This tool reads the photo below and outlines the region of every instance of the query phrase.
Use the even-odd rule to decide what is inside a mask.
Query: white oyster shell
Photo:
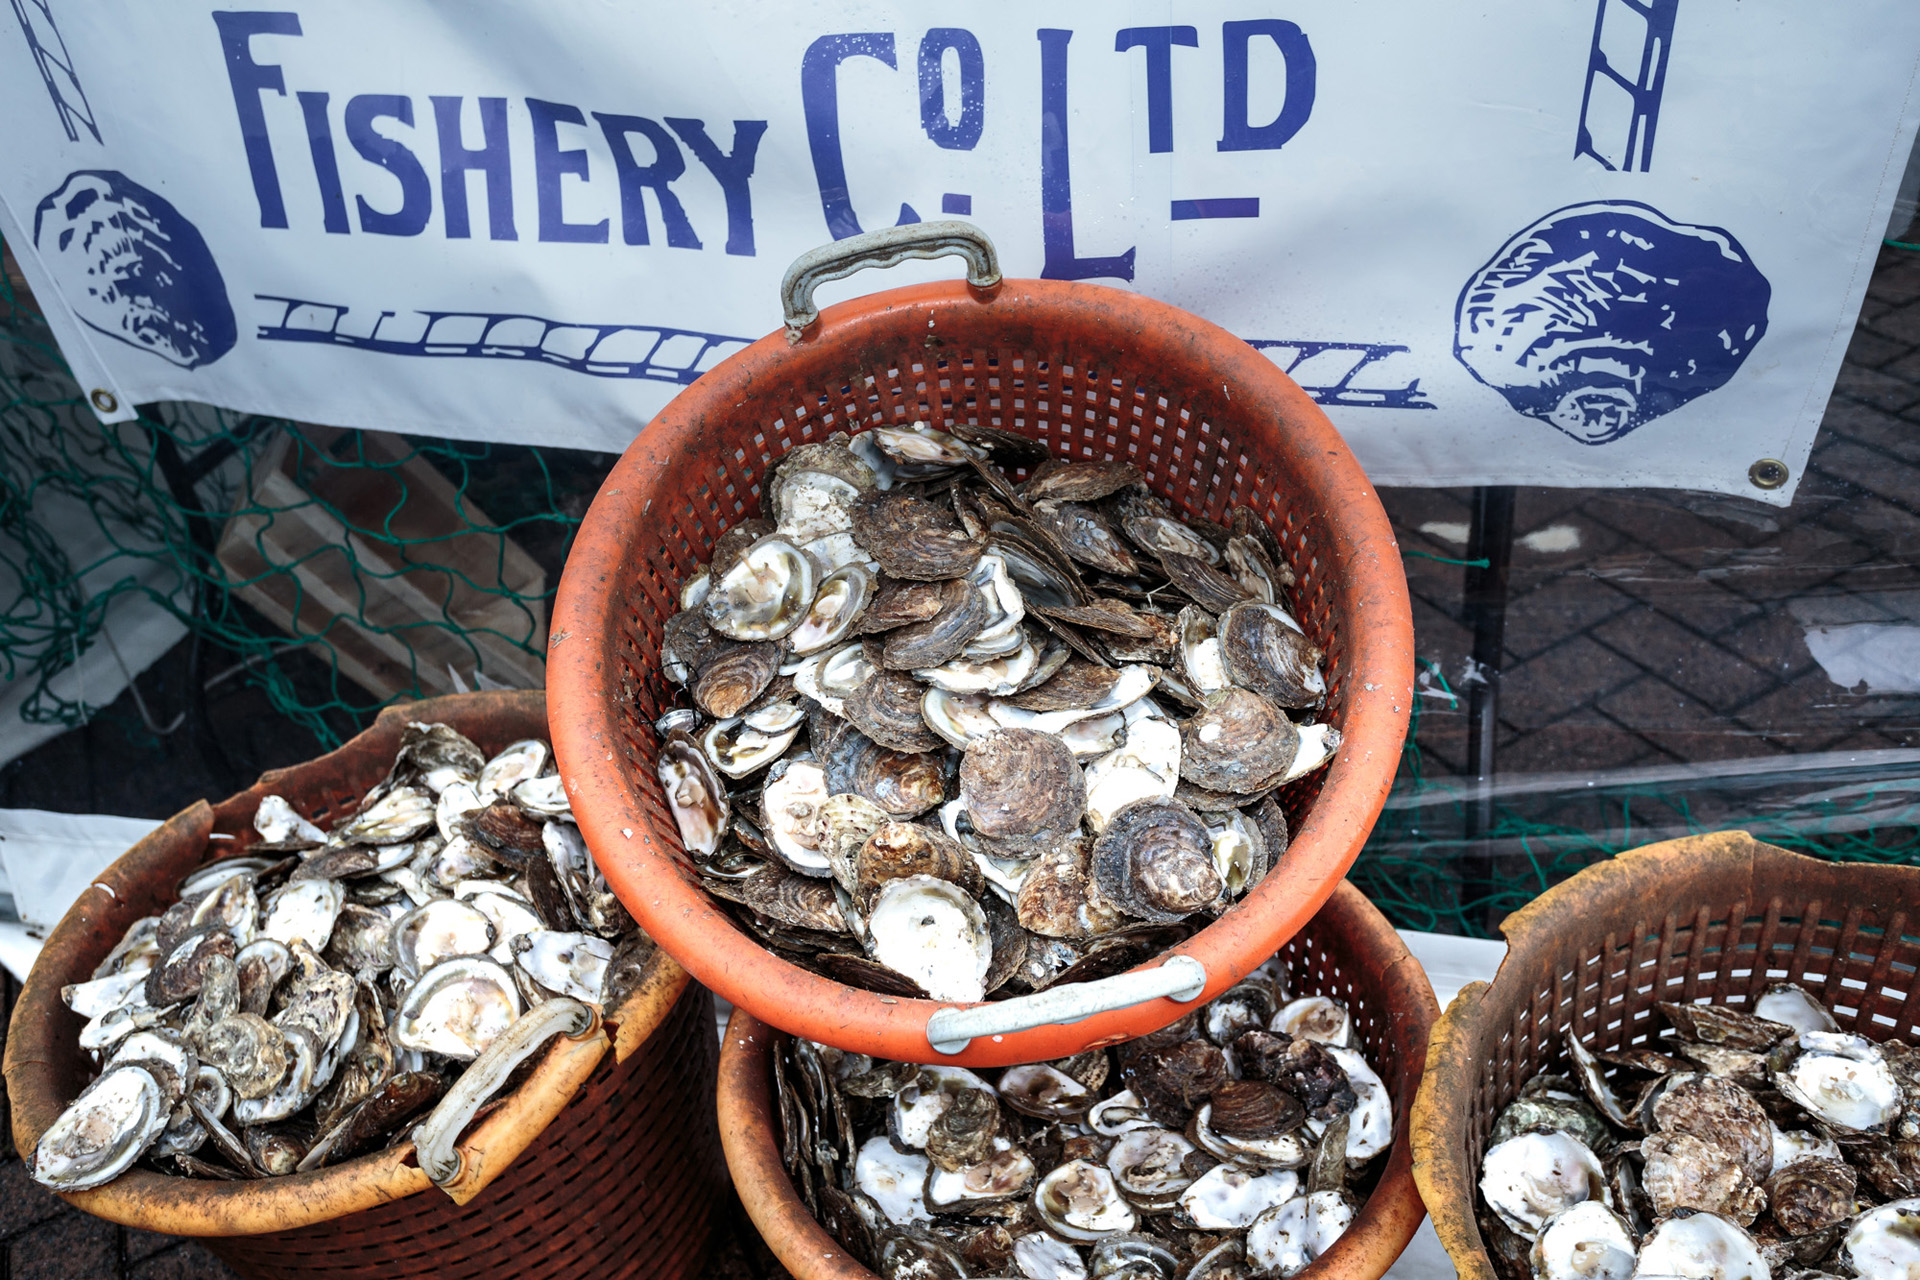
[[[1034,1204],[1043,1222],[1054,1232],[1069,1241],[1090,1242],[1115,1233],[1133,1230],[1139,1222],[1134,1210],[1121,1195],[1110,1172],[1102,1166],[1084,1159],[1065,1162],[1044,1176],[1035,1191]]]
[[[1920,1275],[1920,1198],[1908,1198],[1885,1203],[1862,1214],[1848,1230],[1842,1243],[1842,1254],[1860,1277],[1887,1277],[1891,1280],[1907,1280]]]
[[[1126,743],[1093,761],[1084,769],[1087,794],[1086,819],[1089,829],[1096,834],[1103,832],[1117,811],[1138,799],[1171,797],[1178,785],[1181,748],[1179,729],[1165,720],[1145,715],[1128,724]]]
[[[1771,1280],[1771,1269],[1750,1236],[1738,1226],[1711,1213],[1701,1213],[1683,1218],[1669,1218],[1658,1225],[1642,1243],[1633,1277],[1643,1280]]]
[[[867,917],[868,948],[873,958],[916,982],[936,1000],[980,1001],[985,993],[985,979],[992,960],[991,936],[983,910],[965,891],[952,883],[925,875],[914,875],[887,882],[874,900]]]
[[[1325,996],[1312,996],[1294,1000],[1281,1007],[1270,1022],[1271,1030],[1284,1032],[1293,1037],[1306,1039],[1333,1046],[1347,1047],[1351,1040],[1351,1020],[1345,1007],[1337,1001]]]
[[[522,1000],[511,973],[490,959],[464,956],[443,962],[425,971],[407,991],[391,1024],[390,1037],[395,1046],[471,1061],[511,1025],[522,1011]]]
[[[1535,1239],[1548,1218],[1590,1198],[1611,1206],[1611,1195],[1598,1160],[1583,1143],[1559,1131],[1525,1134],[1502,1142],[1488,1151],[1482,1163],[1480,1186],[1483,1198],[1509,1228],[1528,1240]]]
[[[923,1192],[930,1164],[925,1156],[897,1151],[885,1135],[869,1138],[857,1153],[854,1165],[854,1180],[857,1189],[871,1198],[890,1222],[902,1226],[919,1221],[932,1221],[932,1215],[925,1206]]]
[[[613,953],[612,943],[586,933],[539,930],[527,934],[526,943],[516,957],[516,963],[541,986],[558,994],[596,1005],[604,1004],[606,975]]]
[[[511,743],[483,766],[475,788],[483,802],[489,802],[507,796],[522,782],[540,776],[552,758],[548,744],[537,739],[525,739]]]
[[[817,573],[814,559],[780,535],[768,535],[751,544],[711,587],[703,606],[708,623],[721,634],[740,641],[762,641],[780,639],[801,624],[817,590]]]
[[[290,946],[296,941],[303,941],[317,952],[324,950],[345,899],[343,886],[337,880],[311,879],[291,883],[273,893],[266,901],[264,919],[258,935]]]
[[[1631,1232],[1623,1218],[1601,1203],[1589,1199],[1547,1218],[1531,1250],[1531,1262],[1536,1280],[1629,1280],[1635,1270],[1636,1252]]]
[[[1839,1026],[1825,1006],[1802,988],[1793,983],[1779,983],[1771,986],[1756,1000],[1751,1011],[1755,1017],[1793,1027],[1797,1031],[1839,1031]]]
[[[1034,1231],[1017,1238],[1013,1248],[1013,1260],[1021,1275],[1029,1280],[1085,1280],[1088,1274],[1085,1262],[1075,1247],[1042,1231]]]
[[[289,802],[278,794],[264,796],[256,810],[253,826],[265,842],[274,843],[290,840],[299,840],[318,844],[326,842],[326,834],[317,826],[294,810]]]
[[[1288,1277],[1304,1269],[1313,1260],[1308,1251],[1309,1217],[1307,1196],[1297,1196],[1266,1211],[1250,1225],[1245,1240],[1247,1259],[1258,1275]]]
[[[766,782],[761,793],[764,830],[776,853],[793,869],[807,875],[824,877],[832,872],[826,849],[826,834],[822,820],[822,808],[830,796],[824,768],[813,760],[796,760],[789,763],[781,775]]]
[[[487,914],[474,904],[452,898],[444,898],[432,901],[408,913],[392,925],[390,940],[395,966],[408,977],[416,977],[440,962],[454,957],[485,954],[495,944],[495,929]]]
[[[1263,1213],[1294,1198],[1300,1189],[1300,1177],[1290,1169],[1258,1173],[1230,1163],[1215,1166],[1193,1182],[1180,1196],[1180,1205],[1199,1227],[1206,1230],[1240,1230],[1248,1227]]]
[[[1328,1051],[1345,1071],[1357,1096],[1357,1104],[1350,1116],[1347,1155],[1350,1161],[1359,1162],[1367,1160],[1385,1150],[1392,1142],[1394,1122],[1391,1096],[1384,1084],[1361,1054],[1351,1049],[1330,1045]],[[1316,1132],[1324,1132],[1324,1127],[1310,1121],[1316,1126]]]
[[[154,1076],[141,1066],[125,1065],[106,1071],[75,1099],[43,1134],[34,1152],[33,1176],[43,1184],[61,1191],[78,1191],[104,1184],[128,1168],[168,1126],[171,1108]]]
[[[1785,1070],[1775,1073],[1775,1083],[1783,1095],[1827,1124],[1852,1132],[1882,1132],[1900,1112],[1903,1092],[1877,1046],[1863,1038],[1843,1033],[1812,1031],[1799,1035],[1799,1051]]]

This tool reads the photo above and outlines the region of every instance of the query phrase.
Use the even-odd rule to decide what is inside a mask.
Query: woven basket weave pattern
[[[431,1190],[318,1226],[256,1236],[206,1239],[203,1243],[249,1280],[439,1277],[445,1280],[555,1280],[698,1276],[728,1190],[710,1103],[717,1062],[711,994],[690,983],[671,1013],[625,1064],[604,1057],[580,1097],[481,1195],[464,1207]]]
[[[1823,863],[1729,832],[1653,845],[1590,868],[1508,919],[1509,953],[1491,987],[1468,987],[1436,1029],[1416,1125],[1423,1187],[1439,1233],[1465,1280],[1493,1275],[1474,1218],[1474,1190],[1493,1124],[1525,1083],[1544,1068],[1566,1073],[1569,1035],[1596,1050],[1651,1044],[1670,1025],[1654,1004],[1706,1002],[1744,1010],[1772,982],[1795,981],[1826,1005],[1842,1028],[1874,1040],[1920,1043],[1920,940],[1910,925],[1920,919],[1920,868]]]
[[[675,829],[652,767],[660,745],[652,722],[671,705],[657,660],[664,624],[678,609],[679,584],[710,557],[714,541],[729,527],[760,512],[762,482],[771,463],[801,444],[824,440],[829,434],[922,422],[942,430],[956,422],[1008,430],[1040,440],[1059,458],[1125,460],[1140,468],[1154,491],[1172,502],[1179,514],[1224,523],[1234,505],[1249,505],[1270,525],[1299,581],[1287,594],[1306,632],[1325,650],[1329,691],[1323,719],[1341,725],[1348,664],[1303,513],[1291,507],[1272,467],[1249,455],[1240,438],[1255,433],[1231,430],[1183,407],[1179,387],[1129,364],[1123,354],[1000,349],[946,359],[849,370],[843,383],[796,394],[788,416],[739,430],[752,433],[730,452],[715,451],[710,478],[672,508],[654,507],[647,539],[636,549],[625,615],[617,646],[624,691],[638,711],[626,726],[625,761],[647,817],[663,831]],[[1319,792],[1324,775],[1317,773],[1276,795],[1294,823]]]

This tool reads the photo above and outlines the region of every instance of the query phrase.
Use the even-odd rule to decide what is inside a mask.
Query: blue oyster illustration
[[[1735,238],[1720,228],[1676,222],[1646,204],[1596,201],[1558,209],[1517,234],[1468,280],[1457,302],[1455,356],[1481,382],[1500,392],[1517,412],[1544,420],[1581,443],[1597,445],[1611,441],[1729,382],[1766,330],[1770,285]]]
[[[33,240],[61,293],[84,324],[188,369],[214,362],[234,346],[237,325],[219,269],[201,233],[164,198],[114,171],[77,171],[36,207]]]

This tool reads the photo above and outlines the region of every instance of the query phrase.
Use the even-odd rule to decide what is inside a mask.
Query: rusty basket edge
[[[1413,1115],[1414,1176],[1437,1233],[1463,1280],[1498,1280],[1476,1224],[1477,1164],[1493,1120],[1532,1071],[1563,1057],[1562,1042],[1570,1030],[1597,1047],[1618,1047],[1655,1030],[1653,1001],[1744,1003],[1770,980],[1797,980],[1825,1002],[1844,1029],[1877,1022],[1875,1038],[1919,1038],[1920,984],[1911,966],[1920,955],[1920,939],[1902,931],[1920,907],[1920,867],[1822,861],[1761,842],[1745,831],[1733,830],[1658,842],[1592,865],[1509,916],[1501,926],[1510,946],[1492,982],[1466,985],[1435,1023]],[[1720,961],[1735,907],[1742,909],[1733,949],[1768,955],[1771,963],[1742,968]],[[1625,968],[1620,971],[1585,954],[1598,939]],[[1895,976],[1909,986],[1896,1000],[1882,992]],[[1907,955],[1905,973],[1889,974],[1896,950]],[[1862,950],[1862,938],[1881,937],[1877,951]],[[1505,1066],[1509,1077],[1496,1088],[1495,1072]],[[1520,985],[1536,974],[1530,997]],[[1888,904],[1884,913],[1864,903]]]

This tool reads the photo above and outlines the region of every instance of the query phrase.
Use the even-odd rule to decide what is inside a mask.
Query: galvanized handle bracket
[[[940,220],[881,229],[816,248],[796,259],[787,271],[780,287],[787,339],[794,344],[819,317],[812,296],[819,284],[849,276],[865,268],[889,268],[909,259],[931,259],[943,256],[960,256],[966,258],[968,282],[977,289],[996,289],[1002,278],[995,248],[984,232],[972,224],[956,220]]]
[[[1038,1026],[1071,1024],[1095,1015],[1166,997],[1185,1004],[1197,998],[1206,988],[1207,974],[1203,964],[1192,956],[1174,955],[1160,966],[1084,983],[1071,983],[1027,996],[963,1008],[944,1008],[928,1020],[926,1032],[930,1045],[941,1054],[958,1054],[975,1038],[1030,1030]]]

